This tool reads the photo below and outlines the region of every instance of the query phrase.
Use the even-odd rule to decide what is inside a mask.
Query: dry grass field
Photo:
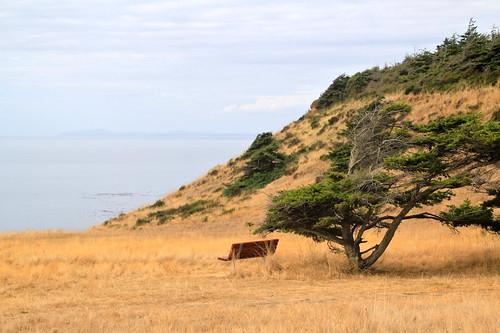
[[[0,236],[0,332],[496,332],[500,331],[500,238],[474,229],[456,232],[430,222],[426,224],[409,223],[402,227],[387,253],[371,272],[353,275],[343,270],[343,256],[329,253],[325,244],[317,244],[296,236],[277,234],[281,241],[275,256],[266,260],[252,259],[238,262],[234,271],[231,263],[216,261],[215,256],[226,254],[231,242],[255,238],[243,229],[232,234],[200,227],[190,232],[167,228],[126,231],[114,230],[79,233],[51,232],[4,234]]]

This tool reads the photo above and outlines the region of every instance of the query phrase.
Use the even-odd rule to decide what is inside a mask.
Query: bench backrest
[[[272,254],[276,251],[277,246],[279,239],[272,239],[270,240],[255,241],[240,243],[236,243],[231,245],[230,259],[243,259],[259,257],[263,257]]]

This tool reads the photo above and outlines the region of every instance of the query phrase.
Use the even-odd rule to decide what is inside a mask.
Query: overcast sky
[[[0,136],[19,135],[53,135],[67,131],[98,129],[145,132],[190,131],[201,132],[258,132],[278,129],[307,111],[309,105],[337,75],[400,61],[407,54],[423,48],[431,48],[445,37],[465,30],[470,17],[475,17],[481,31],[489,31],[500,19],[500,1],[462,0],[377,1],[361,0],[335,1],[209,0],[205,1],[59,0],[0,0]]]

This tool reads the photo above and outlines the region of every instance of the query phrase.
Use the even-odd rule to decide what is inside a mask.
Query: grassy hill
[[[146,228],[150,227],[183,228],[189,224],[208,230],[240,230],[261,224],[271,197],[280,191],[316,182],[329,168],[328,155],[333,146],[341,140],[339,135],[351,113],[381,96],[390,101],[402,101],[411,107],[410,121],[425,122],[439,117],[462,112],[480,112],[485,119],[500,116],[500,87],[497,82],[500,74],[500,35],[497,30],[485,35],[478,32],[472,21],[464,35],[448,37],[433,51],[423,51],[406,57],[401,63],[383,68],[376,67],[350,76],[342,75],[335,79],[320,97],[312,103],[306,114],[276,133],[261,133],[246,152],[222,165],[214,166],[207,174],[150,205],[107,221],[102,225],[109,228]],[[458,201],[469,195],[473,201],[478,195],[464,192],[457,196]]]

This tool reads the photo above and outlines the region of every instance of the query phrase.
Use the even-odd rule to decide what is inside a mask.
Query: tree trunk
[[[351,271],[358,271],[362,268],[363,262],[361,255],[360,250],[359,244],[355,244],[354,237],[351,230],[351,225],[350,221],[346,221],[342,226],[342,237],[344,241],[344,251],[348,259],[349,264]]]
[[[382,255],[385,251],[389,245],[403,219],[414,207],[417,201],[415,196],[400,212],[396,218],[392,223],[386,232],[382,240],[375,249],[368,257],[363,260],[364,269],[368,268],[374,264]]]
[[[360,253],[359,246],[355,246],[354,244],[344,245],[344,250],[348,260],[349,266],[352,271],[360,271],[363,267],[363,261]]]

